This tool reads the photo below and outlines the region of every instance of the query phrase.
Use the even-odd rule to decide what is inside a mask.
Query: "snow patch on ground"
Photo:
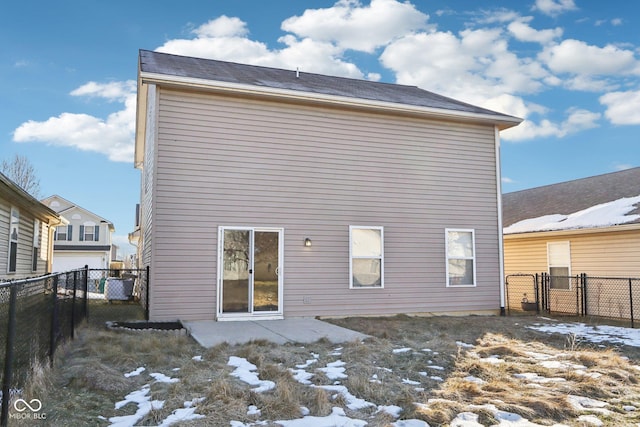
[[[237,368],[230,374],[233,376],[249,384],[257,387],[253,388],[252,391],[259,393],[271,390],[275,387],[275,383],[268,380],[260,380],[258,376],[255,372],[257,368],[254,364],[250,363],[246,359],[234,356],[230,356],[227,365]]]

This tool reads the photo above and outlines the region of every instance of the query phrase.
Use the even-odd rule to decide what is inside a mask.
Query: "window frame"
[[[547,242],[547,271],[549,275],[549,289],[556,291],[572,291],[573,289],[571,277],[571,248],[570,241],[559,241]],[[559,246],[561,245],[566,246],[566,257],[568,261],[567,264],[557,263],[551,259],[551,252],[550,247],[553,246]],[[554,286],[554,282],[553,277],[559,277],[552,275],[551,270],[553,268],[567,268],[567,287],[560,287]]]
[[[384,226],[359,226],[349,225],[349,289],[384,289]],[[354,286],[353,267],[353,261],[358,259],[378,259],[380,264],[380,286]],[[380,256],[359,256],[353,254],[353,230],[376,230],[380,232]]]
[[[20,213],[18,208],[11,206],[10,212],[9,223],[8,243],[7,264],[7,273],[16,273],[18,261],[17,259],[18,245],[20,237]],[[15,239],[12,232],[14,227],[14,223],[16,228]]]
[[[71,224],[66,224],[68,225],[61,226],[57,226],[55,229],[55,234],[54,241],[71,241],[72,239],[72,231],[73,229]],[[65,228],[64,239],[61,239],[60,236],[59,229],[61,228],[63,227]]]
[[[477,258],[476,246],[475,229],[463,228],[445,228],[445,271],[446,288],[468,288],[477,287],[477,263],[476,256]],[[472,276],[473,284],[451,284],[450,275],[450,260],[471,260],[473,272]],[[455,256],[450,256],[449,251],[449,234],[453,232],[462,233],[470,233],[471,235],[472,256]]]
[[[41,224],[38,219],[34,219],[33,235],[32,256],[32,272],[36,272],[38,268],[38,262],[40,243],[41,228]]]

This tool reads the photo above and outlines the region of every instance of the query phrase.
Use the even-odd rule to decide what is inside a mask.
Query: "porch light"
[[[311,239],[307,237],[307,238],[304,239],[304,246],[307,247],[311,247],[312,245]]]

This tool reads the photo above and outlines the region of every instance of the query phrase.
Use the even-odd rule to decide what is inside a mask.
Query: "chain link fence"
[[[86,290],[88,270],[86,268],[68,272],[21,280],[0,283],[0,333],[2,373],[2,404],[0,416],[0,422],[4,427],[8,422],[10,399],[27,381],[32,368],[37,364],[52,360],[56,347],[65,340],[74,336],[74,328],[87,316],[87,294]]]
[[[104,299],[108,301],[138,301],[145,309],[148,295],[148,269],[90,269],[88,279],[88,290],[90,299]]]
[[[32,369],[38,365],[51,363],[58,345],[68,339],[73,339],[76,327],[88,316],[88,299],[102,299],[109,302],[118,301],[129,301],[142,304],[148,319],[148,283],[149,269],[98,270],[86,268],[34,278],[0,283],[0,376],[2,388],[1,401],[0,425],[7,426],[11,399],[21,394],[21,389],[27,382]]]
[[[583,273],[575,276],[553,276],[546,273],[537,274],[518,274],[508,275],[505,281],[507,305],[507,312],[512,312],[537,314],[542,312],[566,315],[601,317],[627,322],[634,328],[640,317],[640,278],[606,277],[589,276]]]

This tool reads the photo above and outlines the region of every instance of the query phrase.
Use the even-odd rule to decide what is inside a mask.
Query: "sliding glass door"
[[[220,315],[237,315],[268,314],[281,313],[281,303],[282,281],[281,271],[282,259],[282,229],[252,228],[241,228],[221,227],[220,232],[221,243],[219,276],[220,282],[218,298]]]

